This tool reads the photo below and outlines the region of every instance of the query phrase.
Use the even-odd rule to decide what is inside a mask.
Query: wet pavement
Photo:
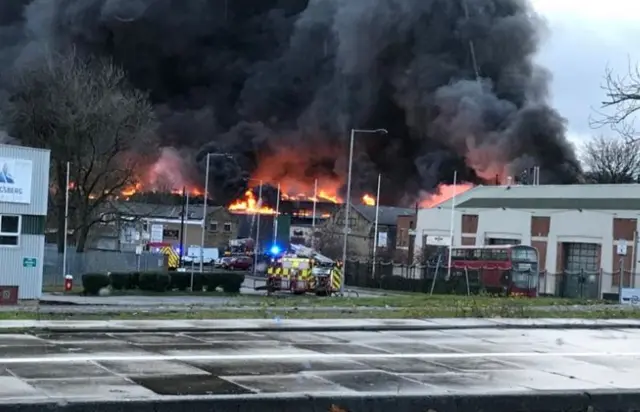
[[[393,398],[407,396],[434,397],[442,396],[501,395],[527,396],[550,393],[603,391],[613,393],[631,390],[640,392],[640,380],[637,375],[640,364],[640,329],[612,326],[607,329],[507,329],[407,330],[326,332],[320,331],[236,331],[216,332],[194,329],[181,332],[67,332],[35,331],[30,334],[0,334],[0,404],[28,403],[32,404],[53,402],[57,405],[93,401],[174,401],[178,399],[245,399],[264,396],[326,396],[337,399],[359,396]]]

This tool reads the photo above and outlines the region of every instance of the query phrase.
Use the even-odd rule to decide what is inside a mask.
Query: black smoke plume
[[[342,155],[332,159],[334,169],[321,172],[344,177],[349,129],[387,128],[389,135],[358,135],[354,173],[354,191],[374,191],[378,173],[384,174],[383,200],[391,204],[418,196],[421,191],[432,191],[439,183],[450,181],[454,170],[466,181],[481,182],[540,165],[542,182],[571,183],[582,173],[572,148],[565,138],[565,120],[547,104],[548,73],[533,62],[540,40],[542,25],[526,0],[32,0],[13,0],[0,2],[0,64],[23,64],[45,44],[59,49],[72,45],[88,53],[110,56],[126,69],[134,85],[150,92],[163,126],[159,132],[163,145],[190,150],[200,170],[196,178],[202,179],[204,153],[231,153],[235,158],[217,157],[212,162],[211,183],[219,195],[235,196],[244,189],[261,156],[286,148],[313,153],[320,146],[338,147]],[[300,170],[300,176],[309,176],[314,171]]]

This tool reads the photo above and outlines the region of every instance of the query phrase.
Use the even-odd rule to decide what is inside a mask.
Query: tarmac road
[[[419,401],[422,408],[438,402],[438,412],[453,410],[477,410],[481,402],[498,402],[503,407],[493,411],[518,409],[507,398],[521,406],[526,402],[556,402],[544,410],[597,401],[598,396],[614,396],[622,403],[621,392],[636,399],[640,389],[637,371],[640,366],[640,329],[621,324],[595,330],[585,324],[584,329],[552,329],[546,328],[501,329],[499,323],[478,329],[443,330],[434,322],[428,330],[358,330],[357,320],[343,324],[349,330],[328,332],[323,327],[342,323],[335,320],[325,322],[314,331],[256,329],[248,320],[244,329],[241,321],[231,330],[222,331],[200,330],[187,322],[183,331],[159,332],[148,322],[148,332],[104,331],[35,331],[30,334],[0,334],[0,408],[10,411],[9,405],[25,404],[46,406],[50,411],[91,404],[91,410],[110,410],[108,401],[128,401],[123,410],[139,411],[141,406],[153,403],[155,410],[162,410],[163,405],[175,406],[175,402],[198,401],[204,410],[313,410],[306,403],[322,402],[341,405],[356,402],[396,402],[396,410],[426,410],[401,408],[403,400]],[[467,397],[475,402],[466,409],[459,401]],[[260,409],[250,403],[253,399],[262,402]],[[369,404],[364,410],[381,410]],[[199,412],[199,406],[189,410]]]

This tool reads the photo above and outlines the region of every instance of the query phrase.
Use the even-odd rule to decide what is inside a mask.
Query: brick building
[[[413,213],[401,215],[397,217],[396,242],[395,247],[394,262],[408,264],[414,260],[415,250],[414,244],[415,238],[415,232],[417,217],[414,210]]]
[[[533,246],[538,250],[541,269],[550,274],[569,272],[599,273],[598,280],[600,293],[617,293],[621,280],[625,286],[640,285],[637,269],[638,255],[636,251],[640,212],[640,184],[622,185],[482,186],[469,190],[456,198],[453,245],[472,245],[516,243]],[[449,238],[451,217],[451,200],[435,207],[419,210],[416,228],[416,250],[421,250],[427,243],[428,236]],[[547,282],[545,288],[547,293],[554,293],[558,282]]]

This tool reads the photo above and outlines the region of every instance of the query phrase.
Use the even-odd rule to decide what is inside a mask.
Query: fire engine
[[[328,296],[339,291],[342,279],[341,268],[332,260],[327,257],[316,252],[312,249],[301,245],[291,245],[290,251],[273,256],[267,268],[267,275],[266,290],[270,293],[276,291],[287,290],[295,294],[314,293],[319,296]]]

